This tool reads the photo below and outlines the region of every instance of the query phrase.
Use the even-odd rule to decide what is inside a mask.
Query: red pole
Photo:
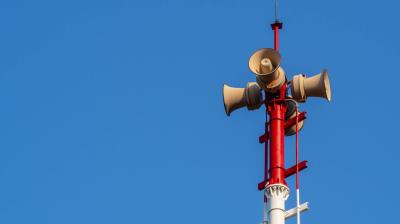
[[[274,48],[277,52],[278,51],[279,45],[279,30],[277,26],[275,26],[274,29]]]
[[[269,172],[270,176],[269,180],[269,184],[282,184],[286,185],[285,177],[284,154],[284,137],[285,117],[286,107],[285,103],[281,102],[272,101],[268,106],[268,112],[270,115],[270,133],[269,137],[270,141],[269,140],[270,146],[270,167]]]
[[[278,101],[270,100],[267,104],[267,112],[270,118],[269,123],[269,145],[270,143],[269,152],[269,184],[278,184],[278,183],[286,185],[285,177],[284,158],[284,135],[285,119],[286,105],[282,101]],[[274,48],[277,52],[279,49],[279,29],[282,29],[282,23],[277,21],[270,26],[274,31]],[[284,87],[280,89],[280,98],[284,98],[286,89],[286,84]],[[265,142],[266,155],[268,153],[267,149],[268,149],[267,142]],[[267,157],[266,158],[265,164],[268,164]],[[268,165],[266,165],[266,169],[268,169]],[[266,134],[267,132],[267,126],[266,128]]]
[[[274,22],[276,23],[271,24],[271,27],[274,31],[274,50],[278,51],[279,47],[279,30],[282,29],[283,25],[283,24],[278,21]]]
[[[284,101],[285,99],[285,94],[287,86],[285,82],[279,91],[279,96],[277,100],[269,97],[265,100],[266,112],[265,136],[264,140],[265,146],[265,166],[264,181],[265,185],[264,204],[264,223],[267,223],[267,197],[271,197],[270,193],[271,189],[267,190],[268,186],[272,184],[281,184],[287,186],[285,179],[284,152],[284,136],[286,104]],[[274,31],[274,50],[278,52],[279,42],[279,31],[282,27],[282,24],[277,21],[273,24],[270,25]],[[275,214],[270,216],[270,220],[280,222],[283,216],[275,216],[282,210],[278,210],[275,208],[269,211]],[[276,198],[272,197],[271,206],[276,204]],[[268,114],[269,116],[269,122],[268,119]]]

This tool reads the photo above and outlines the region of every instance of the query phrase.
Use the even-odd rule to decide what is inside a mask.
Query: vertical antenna
[[[280,21],[279,23],[278,14],[278,0],[274,0],[274,6],[275,16],[275,20],[273,24],[271,24],[271,27],[274,31],[274,50],[278,51],[279,45],[279,29],[282,29],[282,25],[283,25]]]

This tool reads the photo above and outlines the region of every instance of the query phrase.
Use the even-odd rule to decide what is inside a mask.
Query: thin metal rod
[[[267,206],[267,202],[265,200],[264,202],[264,211],[263,216],[264,214],[263,223],[264,224],[268,224],[268,219],[267,216],[268,218],[268,213],[267,208],[268,210]]]
[[[275,51],[279,51],[279,30],[278,26],[275,26],[274,29],[274,49]]]
[[[269,140],[269,132],[268,113],[268,99],[265,99],[265,124],[264,141],[264,179],[263,183],[266,184],[268,180],[269,168],[269,146],[268,148]],[[268,203],[268,199],[266,195],[266,189],[264,185],[264,195],[263,200],[264,198],[263,224],[268,224]],[[267,96],[266,92],[265,95]]]
[[[298,142],[298,108],[296,104],[296,206],[297,220],[297,224],[300,224],[300,198],[299,181],[299,161]]]
[[[268,135],[269,135],[268,120],[268,111],[266,108],[265,124],[264,147],[264,171],[264,183],[266,184],[268,180],[269,166],[269,150],[268,146],[269,142]],[[266,192],[264,192],[264,221],[263,219],[264,224],[267,224],[268,217],[267,206],[268,198],[267,200]],[[265,101],[265,107],[268,108],[267,101]]]
[[[268,112],[266,109],[266,113],[265,130],[265,144],[264,151],[265,155],[264,172],[264,181],[266,181],[268,180],[269,166],[269,151],[268,147],[269,137],[268,118]],[[267,103],[266,106],[267,108]]]
[[[299,163],[298,142],[298,109],[296,106],[296,144],[295,142],[296,146],[296,153],[295,151],[296,155],[296,189],[299,189]]]

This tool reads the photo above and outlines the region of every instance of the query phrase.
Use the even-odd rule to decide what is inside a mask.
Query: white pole
[[[273,185],[268,185],[266,188],[266,195],[270,203],[269,214],[270,219],[269,220],[269,224],[284,224],[285,222],[285,202],[289,196],[289,188],[286,186],[282,184],[271,184]]]

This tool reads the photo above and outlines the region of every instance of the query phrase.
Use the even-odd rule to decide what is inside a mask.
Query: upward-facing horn
[[[285,74],[282,68],[280,68],[281,62],[281,57],[279,53],[273,49],[269,48],[264,48],[257,51],[250,57],[249,62],[249,67],[252,72],[257,76],[257,82],[260,86],[260,87],[269,92],[274,92],[278,90],[282,86],[285,81]]]

